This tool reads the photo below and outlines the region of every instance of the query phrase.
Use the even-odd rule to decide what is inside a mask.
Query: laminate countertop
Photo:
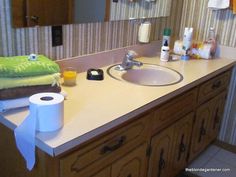
[[[174,69],[183,75],[183,80],[175,85],[156,87],[141,86],[125,82],[118,81],[110,77],[106,72],[106,70],[109,66],[102,68],[104,72],[104,81],[91,81],[86,79],[86,72],[78,73],[77,78],[77,85],[73,87],[68,87],[62,86],[62,88],[68,95],[67,99],[64,102],[64,127],[57,131],[45,133],[37,132],[36,139],[36,146],[45,152],[52,156],[57,156],[101,134],[112,128],[117,126],[150,109],[189,89],[230,68],[235,65],[235,60],[230,59],[196,60],[164,62],[160,62],[158,57],[145,57],[137,59],[143,62],[155,64]],[[29,112],[28,108],[22,108],[20,109],[12,110],[5,113],[1,114],[0,121],[3,124],[13,130],[25,119]]]

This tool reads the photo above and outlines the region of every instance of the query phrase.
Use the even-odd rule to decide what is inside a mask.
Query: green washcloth
[[[7,78],[1,78],[0,76],[0,89],[5,89],[19,87],[31,86],[42,85],[52,85],[52,86],[56,85],[60,85],[60,73],[54,73],[56,74],[43,75],[39,76],[25,77]]]
[[[0,76],[1,78],[8,77],[20,77],[33,76],[44,75],[48,74],[59,73],[60,71],[60,69],[58,65],[53,61],[42,55],[38,55],[37,58],[37,60],[30,60],[29,61],[28,56],[24,56],[4,57],[0,57]]]

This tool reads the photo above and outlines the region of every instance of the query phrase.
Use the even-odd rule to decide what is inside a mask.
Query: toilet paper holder
[[[142,21],[139,27],[138,36],[138,41],[141,43],[149,43],[150,39],[151,27],[151,22],[147,20],[145,19],[146,18],[142,19]]]

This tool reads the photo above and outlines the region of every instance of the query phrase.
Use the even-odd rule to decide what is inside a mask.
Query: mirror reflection
[[[12,15],[13,27],[29,27],[38,25],[41,26],[46,26],[67,24],[82,23],[101,22],[106,21],[135,19],[142,18],[149,18],[169,16],[171,7],[171,0],[108,0],[12,0]]]
[[[12,7],[13,27],[29,27],[39,25],[39,26],[56,25],[78,23],[83,23],[103,21],[107,21],[109,18],[109,5],[110,0],[52,0],[12,0]]]

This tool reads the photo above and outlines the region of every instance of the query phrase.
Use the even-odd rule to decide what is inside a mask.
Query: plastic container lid
[[[164,31],[163,35],[166,36],[170,36],[171,34],[171,29],[169,28],[165,28]]]

